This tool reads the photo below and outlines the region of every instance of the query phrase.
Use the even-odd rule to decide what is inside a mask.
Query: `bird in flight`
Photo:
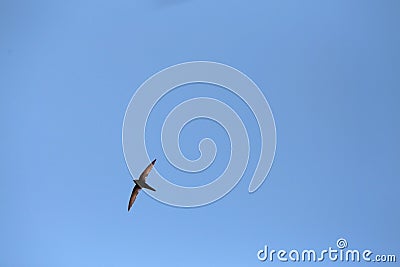
[[[152,169],[156,161],[156,159],[154,159],[146,168],[141,174],[139,178],[140,179],[134,179],[135,186],[134,187],[131,194],[128,206],[128,211],[129,211],[133,204],[139,192],[142,188],[148,189],[153,191],[157,191],[145,182],[148,175]]]

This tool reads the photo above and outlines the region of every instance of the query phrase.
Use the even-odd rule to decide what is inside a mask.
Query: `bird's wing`
[[[132,191],[128,206],[128,211],[129,211],[133,204],[140,190],[140,187],[137,185],[136,184]]]
[[[145,181],[146,178],[152,169],[156,161],[156,159],[152,161],[146,168],[142,173],[139,178],[139,180],[144,181]]]

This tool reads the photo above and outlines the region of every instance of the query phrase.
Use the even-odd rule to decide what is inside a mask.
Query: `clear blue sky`
[[[215,0],[33,1],[18,0],[0,2],[0,111],[1,117],[0,148],[0,267],[96,266],[277,266],[280,262],[259,262],[255,253],[265,245],[278,249],[321,249],[333,246],[339,237],[346,237],[350,247],[400,255],[400,193],[400,126],[400,2],[395,0],[371,1],[235,1]],[[134,91],[151,75],[168,66],[191,60],[209,60],[228,64],[246,73],[263,91],[273,111],[277,129],[277,148],[275,161],[268,178],[256,193],[248,194],[247,189],[251,178],[249,172],[231,193],[214,204],[199,208],[187,209],[171,207],[158,202],[141,192],[131,214],[126,211],[132,183],[122,152],[121,135],[124,112]],[[189,156],[198,145],[185,138],[189,146],[184,149]],[[315,263],[315,265],[341,266],[345,263]],[[222,129],[209,126],[211,136]],[[224,164],[224,156],[215,170],[216,174]],[[168,164],[160,157],[159,168]],[[292,263],[298,266],[315,266],[310,264]],[[366,266],[361,262],[351,266]]]

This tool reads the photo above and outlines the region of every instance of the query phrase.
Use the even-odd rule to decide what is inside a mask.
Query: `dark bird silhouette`
[[[145,182],[148,175],[152,169],[156,161],[156,159],[154,159],[146,168],[141,174],[139,178],[140,179],[134,179],[135,186],[134,187],[132,191],[128,206],[128,211],[130,210],[139,192],[142,188],[148,189],[153,191],[157,191]]]

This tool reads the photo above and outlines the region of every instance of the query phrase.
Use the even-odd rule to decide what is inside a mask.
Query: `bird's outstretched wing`
[[[128,206],[128,211],[129,211],[133,204],[140,190],[140,187],[137,185],[136,184],[132,191]]]
[[[154,159],[146,168],[142,173],[139,178],[139,180],[144,181],[146,180],[146,178],[152,169],[156,161],[156,159]]]

